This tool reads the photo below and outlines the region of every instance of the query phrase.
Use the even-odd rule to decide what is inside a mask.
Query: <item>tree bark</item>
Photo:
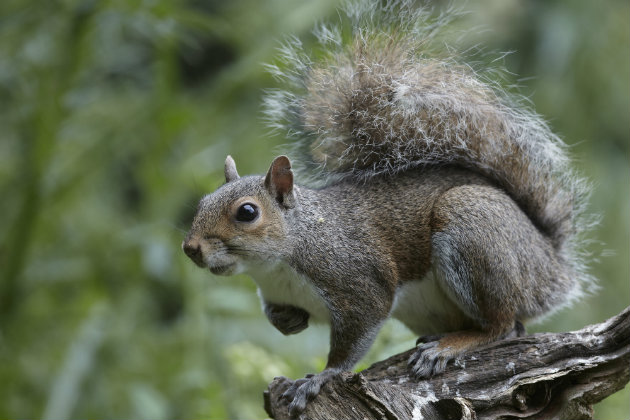
[[[575,332],[534,334],[529,336],[499,341],[467,353],[454,363],[450,363],[444,373],[429,379],[417,381],[409,376],[407,361],[414,349],[398,354],[378,363],[359,373],[343,373],[324,386],[318,396],[309,403],[300,419],[386,419],[390,420],[417,419],[592,419],[592,405],[624,387],[630,378],[630,306],[620,314],[600,324],[592,325]],[[287,403],[279,398],[292,381],[280,376],[272,381],[264,395],[266,412],[276,420],[289,419]]]

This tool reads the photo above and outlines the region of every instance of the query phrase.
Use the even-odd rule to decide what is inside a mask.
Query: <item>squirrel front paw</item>
[[[306,311],[295,306],[289,305],[277,304],[265,302],[264,307],[265,314],[269,320],[279,331],[285,335],[297,334],[308,327],[308,321],[310,314]]]
[[[286,391],[281,395],[281,399],[285,400],[289,402],[288,410],[291,418],[296,418],[306,409],[306,404],[317,396],[322,386],[331,380],[339,371],[335,369],[326,369],[318,374],[309,374],[304,378],[293,381]]]

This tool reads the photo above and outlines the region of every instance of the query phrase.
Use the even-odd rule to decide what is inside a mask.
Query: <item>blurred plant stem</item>
[[[34,82],[38,88],[32,90],[25,88],[20,92],[26,96],[17,98],[19,102],[35,107],[32,111],[28,109],[20,115],[21,119],[18,123],[22,136],[20,143],[22,164],[18,166],[22,172],[16,175],[22,185],[22,198],[16,220],[11,223],[5,246],[4,262],[4,277],[0,282],[0,324],[4,324],[11,318],[24,291],[20,278],[28,258],[29,250],[35,236],[41,210],[45,208],[47,199],[43,186],[43,182],[49,163],[52,159],[60,127],[68,113],[63,100],[70,89],[81,66],[81,47],[94,9],[90,0],[79,5],[74,11],[73,18],[66,22],[66,27],[62,28],[59,42],[67,47],[58,50],[64,52],[56,57],[52,66],[27,68],[24,78]],[[42,5],[41,13],[48,13],[48,8],[57,7],[53,4]]]
[[[81,395],[81,385],[90,372],[94,365],[94,359],[104,339],[106,330],[106,320],[110,312],[104,302],[96,302],[92,307],[86,319],[82,322],[74,340],[67,351],[62,366],[54,381],[42,416],[43,420],[52,420],[71,419],[78,400]]]

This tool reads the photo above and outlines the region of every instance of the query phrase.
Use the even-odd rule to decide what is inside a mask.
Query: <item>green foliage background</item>
[[[327,328],[315,326],[295,337],[284,337],[268,324],[260,310],[253,284],[248,277],[217,278],[189,263],[179,248],[199,198],[222,183],[222,164],[226,154],[233,154],[241,173],[263,173],[283,139],[269,134],[260,117],[262,89],[276,86],[261,64],[272,60],[279,40],[291,33],[309,40],[309,31],[318,20],[336,16],[334,1],[280,0],[262,1],[175,0],[1,0],[0,9],[0,418],[192,419],[262,418],[262,390],[275,375],[299,376],[322,368],[327,350]],[[464,7],[471,12],[455,24],[484,28],[465,41],[499,51],[515,50],[504,61],[525,94],[573,148],[577,166],[595,183],[591,209],[603,216],[593,251],[599,258],[593,269],[601,282],[600,293],[536,326],[534,330],[570,330],[606,319],[630,304],[628,248],[629,217],[630,5],[626,0],[556,0],[552,1],[470,0]],[[411,346],[415,338],[394,321],[387,325],[362,366]],[[596,417],[615,420],[630,417],[628,389],[596,406]]]

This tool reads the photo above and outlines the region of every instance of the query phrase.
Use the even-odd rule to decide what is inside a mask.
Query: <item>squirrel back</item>
[[[446,48],[450,56],[443,57],[444,44],[439,42],[448,34],[446,13],[438,17],[405,1],[371,2],[350,3],[345,10],[351,22],[350,33],[345,33],[347,26],[320,26],[315,32],[320,46],[316,60],[306,53],[299,40],[293,38],[283,46],[281,63],[268,67],[290,89],[270,91],[266,99],[266,113],[272,127],[287,130],[293,143],[297,159],[318,184],[328,184],[349,178],[361,183],[377,175],[398,173],[429,165],[458,165],[478,172],[503,188],[550,240],[558,255],[578,282],[574,297],[581,295],[580,285],[588,287],[593,284],[584,267],[580,246],[585,232],[591,224],[584,211],[589,191],[587,184],[570,168],[567,147],[542,118],[528,107],[523,99],[501,88],[487,76],[491,70],[476,69],[454,57],[453,48]]]

